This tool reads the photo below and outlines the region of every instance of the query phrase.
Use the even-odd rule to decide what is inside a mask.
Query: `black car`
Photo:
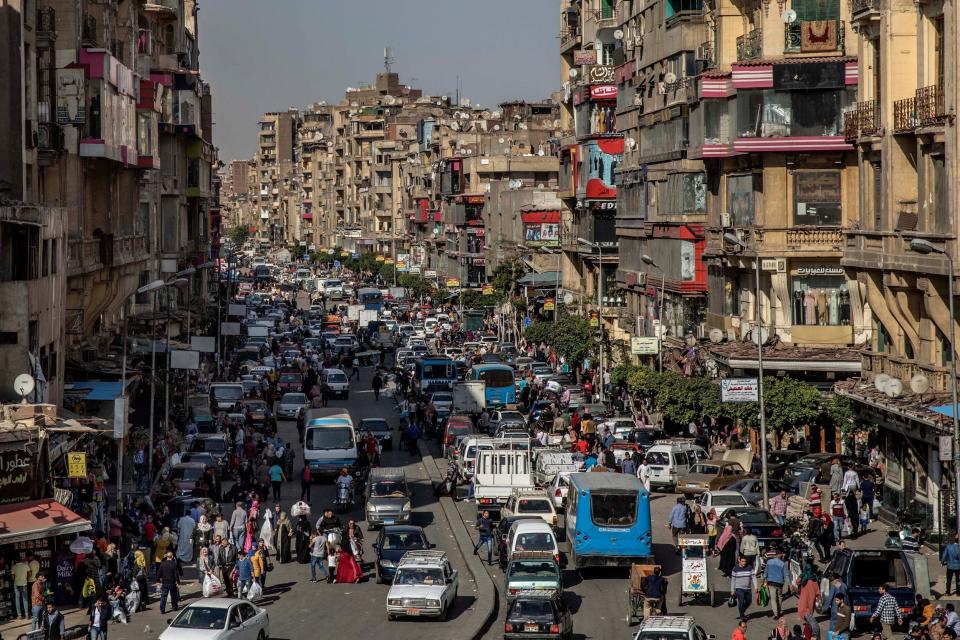
[[[772,479],[781,479],[789,467],[800,459],[804,455],[802,451],[791,450],[787,449],[767,451],[767,463],[768,477]]]
[[[743,531],[755,535],[761,548],[778,547],[783,539],[783,529],[770,512],[764,509],[751,507],[752,508],[736,508],[735,512]]]
[[[506,547],[508,534],[512,525],[519,520],[527,519],[532,520],[541,520],[540,516],[525,514],[527,515],[513,515],[501,518],[494,529],[493,534],[494,549],[497,554],[499,564],[502,570],[507,567],[508,554]]]
[[[541,638],[561,639],[566,640],[572,638],[573,634],[572,616],[562,596],[550,591],[531,590],[522,592],[510,603],[504,625],[504,639]]]
[[[358,432],[361,434],[368,432],[372,433],[384,450],[393,450],[393,432],[387,420],[379,418],[365,418],[360,421]]]
[[[429,549],[434,547],[428,540],[422,528],[417,526],[405,525],[389,525],[383,527],[373,545],[376,556],[376,578],[378,583],[388,583],[392,581],[396,573],[397,566],[403,556],[407,551]]]

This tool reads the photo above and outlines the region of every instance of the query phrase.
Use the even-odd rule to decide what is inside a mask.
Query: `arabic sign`
[[[488,284],[482,286],[482,295],[493,295],[494,293],[494,289],[492,285]]]
[[[723,402],[757,402],[759,395],[757,378],[743,378],[739,379],[721,379],[721,398]]]
[[[592,100],[615,100],[617,97],[617,87],[614,85],[603,84],[605,85],[595,85],[590,87],[590,96]]]
[[[457,278],[447,278],[446,283],[446,288],[456,288],[460,286],[460,280]]]
[[[86,478],[87,474],[87,467],[86,452],[71,452],[66,455],[68,475],[69,478]]]
[[[555,299],[551,298],[544,299],[543,308],[544,311],[555,311],[556,305]]]
[[[639,336],[639,337],[631,337],[631,353],[637,355],[654,355],[659,353],[660,346],[658,337]]]
[[[34,457],[20,450],[0,452],[0,504],[6,504],[25,501],[33,499],[34,469]]]
[[[588,80],[591,84],[613,84],[615,80],[614,66],[609,65],[594,65],[589,67],[587,76]]]
[[[597,61],[597,51],[594,49],[589,49],[583,50],[574,51],[574,66],[587,65],[595,65]]]
[[[84,124],[86,115],[85,104],[85,85],[84,70],[79,68],[56,69],[56,122],[61,125],[76,124]]]

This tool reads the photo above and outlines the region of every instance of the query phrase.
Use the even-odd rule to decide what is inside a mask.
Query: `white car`
[[[285,393],[277,403],[274,412],[278,418],[296,419],[300,410],[307,407],[309,403],[306,395],[302,393]]]
[[[512,515],[521,516],[534,516],[539,518],[545,523],[554,528],[558,526],[558,518],[553,501],[543,489],[515,491],[507,500],[501,511],[501,519]]]
[[[453,403],[453,397],[452,393],[446,392],[437,392],[432,394],[430,400],[438,414],[448,414],[452,411]]]
[[[325,369],[321,375],[321,381],[326,381],[330,393],[334,395],[339,395],[345,399],[349,397],[349,382],[346,374],[340,369]]]
[[[556,510],[559,511],[565,508],[569,489],[569,472],[560,472],[555,475],[551,483],[546,490],[547,494],[551,499]]]
[[[183,608],[160,635],[158,640],[265,640],[270,637],[269,618],[266,610],[258,607],[246,600],[229,598],[206,598],[190,604]]]
[[[727,510],[748,507],[751,505],[742,494],[736,491],[721,490],[719,491],[705,491],[697,497],[696,501],[701,507],[702,513],[707,514],[711,509],[715,509],[718,516],[722,516]]]
[[[399,616],[422,617],[436,617],[445,621],[456,601],[459,583],[457,570],[453,569],[445,552],[436,550],[417,550],[406,552],[399,562],[395,576],[387,595],[386,607],[388,619],[393,620]]]

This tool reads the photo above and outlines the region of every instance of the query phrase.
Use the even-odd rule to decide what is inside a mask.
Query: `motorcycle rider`
[[[316,529],[323,533],[331,531],[339,531],[344,527],[338,516],[335,515],[333,509],[327,507],[316,523]]]
[[[337,492],[337,502],[343,506],[347,504],[352,504],[353,500],[353,484],[354,480],[347,468],[342,468],[336,480]]]

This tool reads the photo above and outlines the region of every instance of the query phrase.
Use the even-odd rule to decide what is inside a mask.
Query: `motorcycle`
[[[349,508],[353,501],[352,494],[352,486],[344,483],[338,483],[337,488],[337,496],[336,503],[340,513],[345,513]]]

